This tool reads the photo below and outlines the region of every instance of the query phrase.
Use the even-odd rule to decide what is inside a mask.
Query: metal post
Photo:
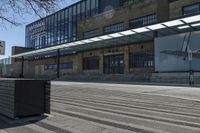
[[[153,69],[154,73],[156,69],[155,66],[156,68],[155,63],[155,38],[159,37],[158,36],[158,31],[154,31],[153,34],[154,38],[154,42],[153,55]]]
[[[153,36],[154,38],[158,37],[158,31],[153,31]]]
[[[22,56],[21,63],[21,71],[20,78],[24,78],[24,56]]]
[[[193,78],[194,74],[193,76],[194,73],[192,69],[192,60],[193,56],[192,58],[193,54],[192,51],[189,47],[188,51],[188,55],[189,65],[189,84],[191,87],[194,83],[194,76]]]
[[[57,78],[61,77],[60,76],[60,49],[58,49],[57,52]]]

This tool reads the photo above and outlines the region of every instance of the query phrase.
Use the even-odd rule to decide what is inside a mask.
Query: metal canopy
[[[132,29],[127,30],[110,34],[96,37],[77,41],[64,44],[50,47],[32,51],[15,55],[12,56],[13,58],[25,56],[31,56],[43,54],[54,51],[58,49],[63,49],[71,51],[79,51],[88,50],[96,48],[101,48],[115,46],[129,43],[133,43],[147,40],[151,40],[155,37],[153,36],[155,31],[158,33],[158,36],[165,36],[173,34],[182,33],[191,31],[198,30],[200,29],[200,14],[192,16],[177,19],[164,22],[146,26],[138,28]]]

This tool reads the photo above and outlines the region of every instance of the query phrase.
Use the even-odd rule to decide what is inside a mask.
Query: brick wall
[[[156,13],[157,9],[157,0],[144,0],[144,2],[136,4],[129,6],[125,6],[118,9],[112,10],[104,13],[82,22],[78,25],[78,39],[83,39],[83,33],[87,31],[94,30],[92,29],[100,28],[101,32],[103,31],[103,27],[107,26],[121,22],[124,22],[125,26],[125,29],[127,29],[129,25],[129,20],[132,19],[148,15]]]

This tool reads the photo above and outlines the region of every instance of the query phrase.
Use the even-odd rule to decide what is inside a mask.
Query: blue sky
[[[5,56],[0,55],[0,59],[3,58],[11,56],[11,50],[12,46],[25,46],[25,26],[30,23],[40,18],[37,18],[39,17],[32,15],[34,16],[27,16],[27,15],[23,18],[21,19],[23,24],[19,26],[15,27],[16,26],[11,26],[10,24],[6,24],[5,27],[0,26],[0,40],[6,41],[6,49]],[[58,8],[63,8],[76,2],[80,0],[63,0],[59,5],[61,6]],[[20,19],[19,17],[16,19]]]

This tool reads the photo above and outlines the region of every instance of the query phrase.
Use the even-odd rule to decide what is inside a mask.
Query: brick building
[[[18,76],[23,73],[24,77],[64,77],[78,75],[115,75],[120,76],[129,75],[129,79],[133,75],[143,75],[139,78],[149,79],[153,73],[166,72],[186,72],[192,69],[197,72],[200,71],[197,67],[200,64],[196,63],[199,59],[198,51],[199,47],[194,40],[198,40],[195,35],[199,35],[200,17],[200,0],[83,0],[74,4],[44,18],[30,24],[26,28],[26,44],[25,48],[13,48],[14,65],[13,76]],[[191,63],[191,67],[186,69],[189,59],[182,63],[182,58],[185,58],[189,48],[193,47],[195,62]],[[170,39],[170,44],[177,44],[177,47],[185,47],[182,52],[174,48],[173,52],[163,45]],[[174,60],[180,60],[180,64],[173,63],[165,69],[161,66],[169,65],[171,61],[167,60],[163,63],[159,57],[168,58],[168,56]],[[193,36],[192,47],[189,41]],[[180,44],[171,39],[174,37]],[[158,53],[158,48],[163,50]],[[167,41],[163,41],[167,36]],[[180,66],[184,66],[182,69]]]

